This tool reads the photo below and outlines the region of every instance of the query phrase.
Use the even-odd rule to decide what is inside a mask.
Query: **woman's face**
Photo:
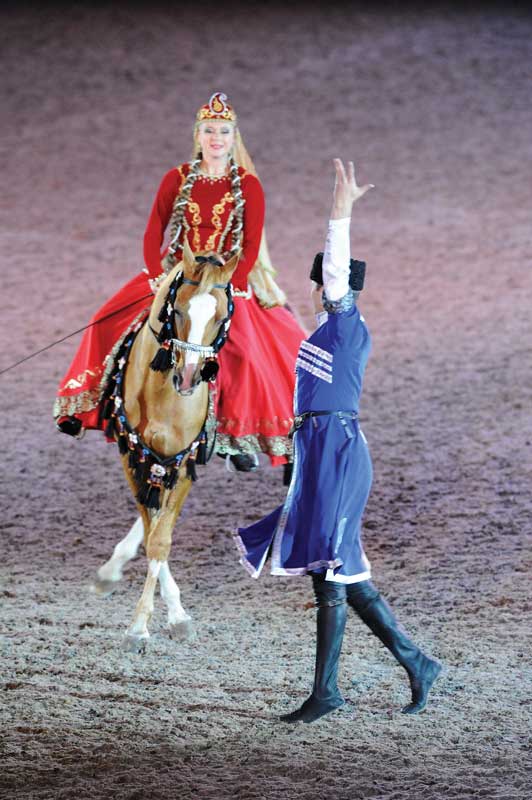
[[[228,122],[223,120],[207,120],[200,123],[197,132],[196,137],[199,148],[206,160],[220,160],[227,159],[233,146],[235,139],[235,126],[232,122]]]

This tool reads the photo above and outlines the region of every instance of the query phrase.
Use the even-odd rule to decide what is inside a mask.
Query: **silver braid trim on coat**
[[[334,314],[349,311],[356,305],[356,296],[359,294],[350,289],[343,297],[338,300],[334,301],[329,300],[326,295],[325,290],[323,291],[322,300],[323,307],[326,312]]]

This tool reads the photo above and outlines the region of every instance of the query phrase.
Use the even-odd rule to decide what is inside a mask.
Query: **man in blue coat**
[[[315,678],[312,693],[299,709],[280,718],[286,722],[311,722],[341,706],[344,702],[337,685],[338,664],[349,604],[405,669],[409,677],[413,697],[402,713],[414,714],[424,710],[430,688],[441,670],[441,664],[425,655],[409,638],[371,581],[371,568],[361,543],[361,522],[373,478],[368,445],[359,425],[358,414],[363,375],[370,350],[370,335],[356,304],[364,280],[365,264],[350,259],[349,229],[353,204],[373,186],[357,186],[352,161],[346,172],[340,159],[335,160],[336,177],[332,208],[324,254],[318,254],[312,267],[313,299],[319,327],[301,345],[296,364],[294,440],[294,469],[285,504],[257,523],[237,531],[237,543],[242,554],[241,563],[257,578],[270,554],[272,575],[311,575],[317,606],[317,640]]]

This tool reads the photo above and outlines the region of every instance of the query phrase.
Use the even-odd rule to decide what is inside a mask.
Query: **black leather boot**
[[[347,601],[365,623],[404,668],[409,676],[412,695],[411,702],[402,709],[403,714],[417,714],[424,710],[427,704],[429,691],[440,673],[442,668],[441,664],[425,655],[411,640],[396,619],[390,607],[370,581],[364,581],[359,583],[347,585]]]
[[[238,472],[253,472],[257,470],[259,466],[257,458],[255,454],[251,455],[243,454],[230,455],[230,461],[234,468]]]
[[[289,486],[291,482],[293,471],[293,463],[286,463],[283,467],[283,486]]]
[[[259,462],[256,454],[249,455],[243,454],[226,455],[225,453],[218,453],[217,455],[226,461],[226,467],[229,472],[255,472],[259,467]]]
[[[282,721],[290,723],[301,722],[310,723],[343,705],[344,701],[337,687],[338,666],[347,615],[345,596],[345,587],[341,584],[324,581],[322,576],[313,576],[316,598],[319,605],[317,611],[317,635],[316,658],[314,686],[311,694],[298,710],[280,717]]]
[[[57,429],[61,432],[76,438],[81,438],[82,432],[82,421],[74,416],[69,417],[65,417],[56,423]]]

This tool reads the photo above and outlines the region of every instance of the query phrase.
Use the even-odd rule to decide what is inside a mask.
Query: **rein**
[[[1,370],[0,371],[0,376],[17,367],[23,363],[65,341],[86,330],[99,324],[129,308],[149,298],[153,298],[153,292],[150,293],[127,304],[99,318],[77,330],[59,339],[54,341],[49,344]]]

